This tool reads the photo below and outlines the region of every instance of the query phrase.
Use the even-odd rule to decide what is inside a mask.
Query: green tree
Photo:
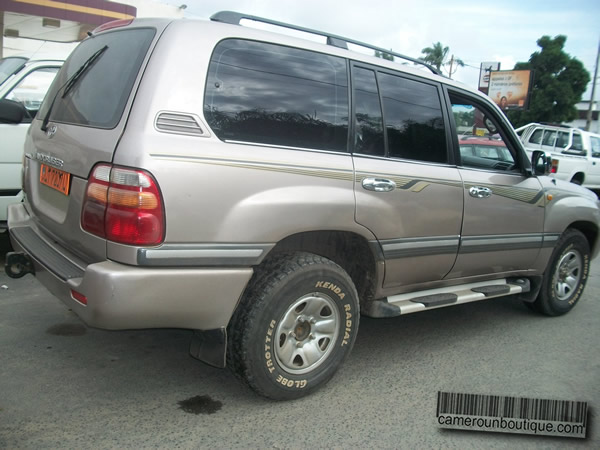
[[[590,79],[589,73],[580,61],[563,51],[567,36],[559,35],[552,39],[550,36],[542,36],[536,43],[542,49],[533,53],[528,62],[520,62],[515,65],[514,70],[532,70],[534,74],[534,81],[528,111],[509,111],[507,115],[515,128],[531,122],[549,122],[554,123],[567,122],[573,120],[577,117],[576,103],[580,101]]]
[[[439,40],[436,44],[435,42],[432,47],[428,47],[424,48],[421,52],[424,56],[422,60],[430,64],[439,70],[440,70],[449,52],[449,47],[443,47]]]
[[[451,77],[457,67],[464,67],[464,62],[458,58],[454,58],[454,54],[448,61],[449,47],[443,47],[439,41],[436,43],[432,43],[433,46],[422,49],[422,55],[424,55],[421,59],[435,67],[436,69],[441,70],[442,65],[450,65],[447,70],[450,77]]]
[[[393,61],[394,61],[394,57],[392,54],[378,51],[377,49],[375,52],[375,56],[386,60]]]

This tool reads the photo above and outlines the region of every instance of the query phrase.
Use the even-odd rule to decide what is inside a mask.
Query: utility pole
[[[3,44],[4,26],[4,11],[0,11],[0,58],[4,57],[3,56],[3,48],[4,42]]]
[[[464,64],[460,58],[455,58],[453,54],[452,55],[450,60],[447,64],[449,65],[449,69],[448,74],[449,74],[449,78],[452,78],[453,73],[457,71],[459,67],[464,66]]]
[[[594,74],[592,81],[592,88],[590,101],[588,110],[585,130],[590,131],[592,119],[592,114],[594,102],[596,82],[598,73],[598,67],[600,60],[600,39],[598,49],[595,69]]]

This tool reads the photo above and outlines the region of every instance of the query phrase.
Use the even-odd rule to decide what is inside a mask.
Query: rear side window
[[[550,130],[545,130],[542,141],[542,145],[549,146],[554,146],[556,137],[556,131]]]
[[[51,106],[52,109],[49,119],[53,121],[109,129],[116,126],[122,115],[138,72],[154,36],[155,29],[128,29],[99,35],[85,40],[73,52],[56,78],[43,104],[39,118],[44,118]],[[81,69],[80,76],[75,75]]]
[[[567,132],[561,131],[558,134],[556,141],[556,144],[555,144],[557,148],[561,148],[563,149],[567,147],[569,140],[569,135]]]
[[[388,153],[389,157],[440,163],[448,162],[444,122],[439,94],[436,86],[385,73],[379,73],[379,79],[383,100],[384,117],[388,140]]]
[[[205,95],[204,114],[209,124],[217,136],[223,140],[268,144],[281,146],[340,151],[347,151],[349,110],[348,105],[348,78],[346,61],[342,58],[271,44],[233,39],[220,42],[216,47],[211,58]]]
[[[383,128],[383,122],[379,96],[376,79],[375,72],[367,69],[355,67],[353,70],[353,81],[355,106],[356,110],[355,137],[354,151],[358,153],[381,156],[385,154]]]

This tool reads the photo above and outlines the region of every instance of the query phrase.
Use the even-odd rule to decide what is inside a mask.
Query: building
[[[65,59],[80,41],[86,37],[87,33],[103,23],[113,20],[146,17],[162,17],[181,18],[184,14],[185,5],[175,6],[152,0],[119,0],[119,2],[104,0],[19,1],[11,0],[0,0],[0,57],[21,56],[33,59]]]
[[[567,125],[581,129],[585,129],[586,125],[587,117],[590,101],[588,100],[577,103],[576,107],[578,111],[578,118],[571,122],[567,123]],[[600,134],[599,108],[598,101],[594,101],[594,104],[592,110],[592,120],[590,128],[588,131]]]

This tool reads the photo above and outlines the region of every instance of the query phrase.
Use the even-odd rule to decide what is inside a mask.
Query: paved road
[[[362,320],[355,350],[335,378],[314,396],[293,402],[275,403],[259,398],[239,384],[227,371],[211,368],[187,356],[190,331],[170,330],[112,332],[86,328],[73,314],[29,276],[15,281],[1,274],[0,279],[0,313],[0,448],[141,448],[154,447],[185,448],[326,448],[523,448],[600,448],[600,259],[594,265],[584,298],[568,316],[549,319],[532,313],[513,298],[457,306],[389,320]],[[449,391],[588,401],[592,407],[591,424],[587,440],[447,430],[440,429],[435,421],[436,391]],[[0,234],[0,261],[6,250],[5,238]]]

